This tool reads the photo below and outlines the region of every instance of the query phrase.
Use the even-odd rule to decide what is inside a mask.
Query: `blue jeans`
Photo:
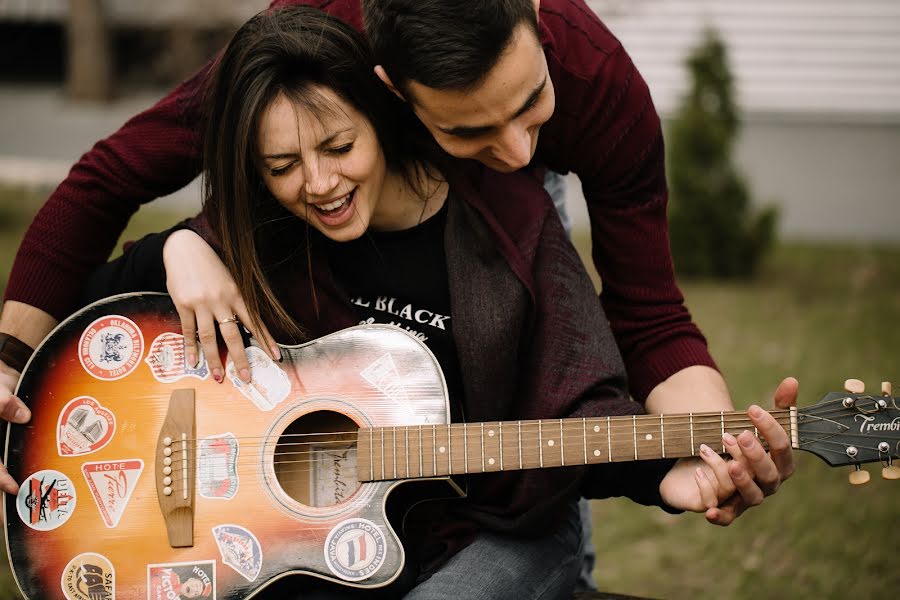
[[[308,578],[289,578],[264,591],[261,598],[294,598],[305,600],[379,600],[401,598],[408,600],[571,600],[582,565],[584,540],[579,504],[574,501],[565,508],[563,517],[553,530],[537,538],[524,538],[488,532],[479,533],[473,542],[453,556],[432,574],[415,580],[416,575],[406,569],[399,579],[386,588],[370,590],[359,590]]]

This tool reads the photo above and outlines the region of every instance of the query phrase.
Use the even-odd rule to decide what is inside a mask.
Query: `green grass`
[[[776,494],[726,528],[711,526],[699,514],[673,516],[619,499],[593,503],[598,564],[595,576],[603,590],[659,598],[885,598],[896,597],[900,576],[893,568],[900,483],[881,480],[878,466],[870,466],[872,483],[852,488],[847,481],[848,469],[830,469],[815,456],[797,452],[798,473]],[[751,283],[681,282],[688,305],[707,337],[739,407],[768,402],[769,395],[783,376],[795,375],[801,382],[800,404],[813,405],[826,392],[839,389],[845,377],[858,377],[874,388],[880,381],[895,378],[900,388],[900,342],[895,325],[900,322],[900,248],[793,244],[778,247],[758,281]],[[4,228],[2,224],[13,197],[0,191],[0,274],[7,274],[27,216]],[[182,215],[141,210],[122,239],[131,239],[171,224]],[[5,563],[0,568],[0,599],[17,597]],[[39,201],[24,202],[33,208]],[[577,240],[584,249],[584,235]]]
[[[619,499],[593,503],[598,564],[594,575],[603,590],[660,598],[896,598],[900,577],[893,567],[900,482],[881,480],[879,464],[868,466],[873,481],[858,488],[848,484],[849,468],[833,469],[811,454],[796,452],[798,470],[779,492],[726,528],[711,526],[699,515],[672,516]],[[754,403],[770,406],[770,394],[783,376],[794,375],[800,380],[800,406],[813,405],[828,391],[839,391],[845,378],[854,377],[867,382],[869,391],[878,391],[881,381],[894,378],[900,389],[900,342],[895,325],[900,321],[900,248],[791,244],[778,247],[758,281],[748,284],[681,281],[687,302],[725,376],[738,409]]]

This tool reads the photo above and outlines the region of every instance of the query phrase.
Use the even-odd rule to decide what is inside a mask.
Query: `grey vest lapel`
[[[452,331],[456,342],[465,395],[465,420],[472,422],[503,419],[510,415],[517,392],[517,372],[520,344],[529,337],[524,333],[529,301],[526,289],[514,274],[496,247],[487,225],[474,209],[450,194],[445,235],[445,247],[451,297]]]

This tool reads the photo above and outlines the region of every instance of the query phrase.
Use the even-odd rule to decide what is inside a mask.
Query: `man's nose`
[[[519,125],[509,125],[502,131],[495,147],[494,156],[499,160],[512,169],[519,169],[528,165],[531,159],[532,139],[528,129]]]

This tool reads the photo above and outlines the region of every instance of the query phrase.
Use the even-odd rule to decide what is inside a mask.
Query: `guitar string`
[[[829,444],[838,446],[842,448],[846,448],[852,445],[845,442],[840,442],[829,439],[833,435],[828,435],[821,438],[799,443],[800,448],[817,443],[822,444]],[[247,456],[245,454],[243,462],[235,461],[235,469],[249,466],[259,466],[261,457],[259,452],[254,452]],[[275,453],[282,456],[296,456],[328,454],[329,457],[334,458],[334,454],[329,454],[332,450],[312,450],[314,451]],[[313,464],[321,461],[314,458],[307,460],[273,460],[271,465],[298,464]],[[856,444],[858,448],[877,451],[876,447]],[[472,458],[475,462],[480,462],[480,453],[473,453]],[[535,453],[535,448],[523,446],[523,450],[530,453]],[[379,455],[384,454],[389,460],[393,461],[393,452],[389,455],[385,452],[379,452]],[[882,439],[884,440],[889,439],[893,442],[900,440],[900,437],[895,436]],[[407,456],[401,451],[405,448],[400,448],[401,452],[397,453],[398,456]],[[630,456],[630,453],[626,451],[622,455],[624,458]],[[173,463],[181,463],[183,459],[176,459]],[[458,457],[451,459],[455,462],[459,462]],[[349,447],[345,445],[341,449],[346,449]],[[408,454],[411,448],[406,448]],[[415,449],[411,451],[415,455]],[[474,461],[470,460],[469,465]],[[424,444],[420,451],[424,448]]]
[[[720,413],[696,413],[692,418],[687,415],[679,414],[665,415],[664,432],[668,440],[670,430],[676,434],[692,431],[720,430],[723,421]],[[275,437],[287,437],[291,438],[330,435],[357,436],[360,430],[373,431],[381,429],[388,430],[392,428],[413,430],[419,427],[428,428],[432,427],[461,429],[478,425],[480,430],[481,423],[442,423],[436,424],[381,426],[352,430],[331,432],[283,433],[279,435],[247,436],[234,436],[235,440],[262,439],[266,440]],[[653,433],[661,428],[659,416],[638,415],[639,420],[635,425],[630,418],[612,417],[614,420],[610,422],[611,428],[632,434],[636,424],[639,434]],[[538,427],[558,424],[560,419],[547,419],[540,422],[535,420],[521,421],[503,421],[503,427]],[[730,416],[726,413],[724,424],[732,428],[754,428],[753,422],[746,417],[738,417]],[[584,422],[592,427],[601,426],[601,431],[606,429],[607,417],[590,417]],[[581,431],[582,419],[574,418],[568,420],[564,418],[563,423],[568,429]],[[212,436],[205,438],[187,438],[183,440],[173,438],[173,447],[182,441],[192,442],[221,439],[229,439]],[[790,414],[785,412],[775,419],[781,426],[790,425]],[[499,428],[501,422],[490,422],[483,425],[495,425]],[[694,424],[690,427],[689,419]],[[678,427],[686,424],[689,427]],[[712,427],[702,427],[708,424]]]
[[[235,468],[239,474],[248,474],[248,466],[250,467],[249,474],[253,474],[267,471],[267,465],[260,465],[261,455],[251,456],[244,457],[251,460],[246,460],[241,464],[236,463]],[[310,465],[323,462],[314,458],[307,460],[290,460],[272,461],[271,466],[290,464],[297,465]],[[850,446],[848,444],[825,439],[819,440],[812,440],[806,443],[802,443],[801,447],[814,443],[818,443],[836,445],[843,449]],[[475,466],[471,467],[473,472],[478,471],[477,465],[480,463],[480,454],[473,454],[466,464]],[[294,469],[278,469],[279,475],[292,472],[303,472],[308,473],[312,470],[308,467],[303,467]],[[328,451],[315,451],[307,453],[293,453],[296,454],[324,454],[330,459],[337,458],[332,454],[328,454]],[[396,474],[405,472],[405,468],[401,468],[402,463],[397,465],[391,465],[391,471]],[[873,446],[862,446],[858,445],[857,447],[877,452],[877,448]],[[461,462],[459,456],[451,458],[455,465],[465,461],[465,457]],[[411,453],[398,452],[398,457],[405,457]],[[423,469],[423,473],[414,476],[424,476],[430,474]],[[388,461],[393,461],[393,456],[387,456]],[[626,452],[623,457],[628,458],[630,455]],[[878,461],[877,458],[868,462]],[[485,467],[485,471],[491,471]]]
[[[751,421],[741,413],[705,413],[688,414],[676,413],[662,415],[665,420],[676,423],[663,426],[667,434],[671,431],[676,434],[682,431],[701,430],[697,425],[713,424],[715,429],[720,429],[723,415],[725,424],[734,427],[740,427],[737,423],[746,424],[747,428],[754,427]],[[642,422],[636,426],[651,429],[659,429],[660,415],[637,415]],[[358,431],[326,432],[318,432],[295,434],[284,433],[277,437],[297,437],[344,434],[357,436]],[[837,410],[829,412],[822,411],[818,414],[799,413],[797,418],[808,418],[825,420],[826,416],[843,414],[847,409],[842,406]],[[612,421],[611,425],[633,432],[634,424],[625,417],[612,417],[620,422]],[[768,412],[776,417],[776,421],[783,425],[791,423],[782,423],[778,417],[791,417],[789,409],[777,409]],[[589,417],[586,422],[596,426],[606,424],[606,417]],[[694,428],[678,429],[679,421],[691,420]],[[454,423],[452,424],[424,425],[421,427],[445,427],[450,426],[462,428],[464,424]],[[233,439],[268,439],[275,436],[241,436]],[[521,421],[522,426],[539,426],[537,421]],[[211,438],[189,438],[183,441],[195,442]],[[544,424],[557,422],[557,419],[544,420]],[[414,428],[418,425],[403,425],[398,427]],[[842,399],[835,399],[829,403],[841,403]],[[577,419],[571,419],[575,425],[581,422]],[[516,421],[507,421],[510,426]],[[628,421],[622,424],[622,420]]]
[[[201,445],[192,444],[189,450],[195,451],[207,441],[214,446],[218,440],[260,440],[260,443],[240,443],[239,448],[251,448],[270,447],[274,444],[280,448],[345,444],[358,441],[359,432],[316,433],[224,438],[220,437],[200,438]],[[693,435],[671,434],[667,427],[665,438],[659,437],[660,444],[664,441],[673,445],[693,438],[695,441],[718,445],[721,438],[717,436],[722,428],[719,423],[709,423],[715,427],[695,427],[684,431],[692,431]],[[608,433],[602,428],[599,432],[589,431],[586,435],[594,441],[598,438],[611,441],[617,445],[624,441],[633,445],[635,434],[633,426],[613,426]],[[413,431],[418,436],[417,426],[394,428],[390,427],[365,429],[374,433],[383,430],[387,436],[387,440],[402,438],[405,431]],[[646,440],[646,435],[658,433],[659,428],[643,430],[638,427],[636,431],[639,443],[643,444]],[[522,423],[523,432],[533,438],[540,428],[536,423],[528,424]],[[307,441],[275,441],[283,438],[296,436],[309,437],[320,437],[325,439]],[[450,428],[454,439],[465,436],[463,425],[455,425]],[[433,426],[442,437],[446,439],[448,425]],[[569,428],[567,437],[582,437],[581,429]],[[172,456],[183,452],[177,440],[172,446]],[[480,427],[477,432],[473,432],[470,445],[481,439]],[[537,448],[543,445],[524,443],[522,449]],[[706,435],[714,432],[717,437],[706,440]],[[432,426],[423,426],[423,431],[428,431]],[[749,430],[738,425],[734,429]],[[726,431],[733,425],[726,422]],[[779,423],[784,427],[787,423]]]

